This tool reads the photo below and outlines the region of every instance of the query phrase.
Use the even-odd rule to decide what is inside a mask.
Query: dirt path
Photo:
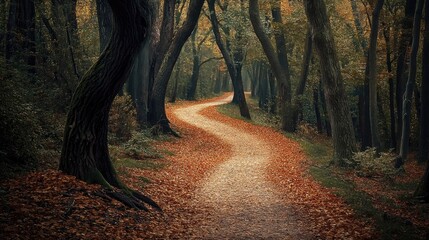
[[[265,171],[269,163],[270,155],[268,143],[257,136],[221,122],[202,116],[199,112],[208,107],[223,104],[230,101],[230,97],[221,100],[189,106],[175,110],[174,113],[179,119],[204,130],[216,136],[232,146],[232,156],[218,167],[202,181],[201,187],[197,190],[196,201],[200,204],[204,204],[215,209],[214,215],[210,217],[211,220],[203,224],[202,228],[210,234],[204,238],[215,239],[233,238],[238,239],[265,239],[269,238],[282,239],[300,239],[307,238],[295,221],[295,214],[291,208],[284,205],[271,183],[266,180]]]

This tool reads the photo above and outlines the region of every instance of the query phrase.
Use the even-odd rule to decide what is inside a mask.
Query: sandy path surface
[[[270,155],[268,144],[257,136],[215,120],[202,116],[199,112],[208,107],[223,104],[231,101],[230,97],[221,100],[195,105],[175,110],[174,114],[181,120],[200,128],[220,138],[232,147],[232,156],[226,161],[217,167],[202,183],[196,194],[195,201],[215,209],[210,221],[202,223],[203,232],[208,233],[204,238],[209,239],[303,239],[309,238],[295,221],[295,214],[291,208],[284,205],[270,182],[266,181],[265,171],[269,161]]]

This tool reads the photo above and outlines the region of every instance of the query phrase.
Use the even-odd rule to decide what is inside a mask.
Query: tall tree
[[[422,59],[422,71],[421,94],[421,112],[420,119],[419,152],[419,162],[423,163],[424,162],[428,161],[429,155],[429,125],[427,124],[429,121],[429,68],[426,66],[429,66],[429,2],[426,0],[425,7],[425,25],[423,46]],[[429,195],[429,190],[427,192]]]
[[[405,74],[408,67],[407,63],[408,61],[407,52],[412,42],[412,38],[413,18],[416,6],[416,0],[408,0],[405,4],[405,15],[402,21],[402,28],[398,49],[397,63],[396,74],[396,97],[397,119],[397,141],[400,145],[401,134],[402,134],[403,102],[403,97],[405,92],[406,78]]]
[[[96,0],[97,15],[98,21],[100,44],[100,54],[105,48],[109,40],[112,29],[112,13],[110,7],[110,5],[104,0]]]
[[[414,89],[416,80],[417,64],[417,57],[420,40],[420,29],[422,13],[424,2],[424,0],[417,0],[417,5],[415,11],[413,24],[412,39],[412,44],[410,60],[410,66],[406,88],[404,96],[402,110],[403,108],[402,123],[402,130],[400,146],[400,151],[399,158],[397,159],[396,168],[404,163],[403,162],[407,160],[409,149],[410,125],[411,119],[411,108],[412,96]]]
[[[210,13],[210,18],[216,43],[218,47],[221,52],[223,57],[233,84],[235,98],[238,103],[240,111],[241,116],[250,119],[250,115],[246,101],[241,75],[242,61],[244,57],[243,55],[242,48],[240,51],[240,48],[236,49],[232,57],[227,45],[223,42],[220,31],[219,27],[219,23],[217,18],[215,4],[215,0],[208,0],[208,4]]]
[[[281,129],[290,132],[294,131],[293,127],[294,125],[293,123],[292,114],[287,110],[291,110],[291,85],[289,77],[285,72],[281,65],[275,50],[270,40],[265,32],[262,24],[260,18],[260,13],[258,0],[249,0],[249,13],[251,22],[256,35],[260,42],[269,62],[273,72],[277,80],[278,89],[279,93],[279,104],[281,120]]]
[[[25,64],[29,73],[35,73],[36,56],[35,58],[36,51],[35,46],[35,6],[33,1],[21,0],[12,0],[9,5],[9,15],[7,24],[6,45],[5,58],[7,62]]]
[[[149,102],[149,121],[151,125],[160,127],[162,132],[171,133],[175,134],[169,124],[165,109],[165,99],[168,82],[175,64],[184,44],[191,34],[197,24],[204,1],[196,0],[190,0],[189,6],[186,19],[181,27],[174,36],[157,75],[156,75]]]
[[[369,113],[371,134],[372,146],[376,148],[378,152],[380,147],[380,143],[378,127],[377,102],[377,53],[377,41],[378,37],[379,21],[380,13],[384,4],[384,0],[378,0],[373,10],[372,15],[371,28],[370,39],[367,62],[369,74],[368,73],[369,83]]]
[[[133,207],[146,209],[141,200],[157,207],[157,205],[139,193],[129,189],[120,182],[109,157],[107,138],[108,126],[108,115],[113,100],[128,77],[134,60],[147,36],[150,23],[150,13],[147,1],[134,0],[125,2],[117,0],[109,0],[113,15],[113,32],[105,51],[100,56],[97,61],[82,78],[73,96],[65,126],[63,145],[59,167],[60,170],[87,182],[101,184],[110,189],[114,187],[122,189],[126,194],[114,193],[114,197]]]
[[[319,56],[320,65],[324,90],[327,103],[328,114],[332,128],[332,135],[334,150],[334,162],[338,165],[345,165],[345,159],[351,159],[353,153],[356,149],[356,145],[353,128],[352,121],[344,86],[331,27],[328,17],[325,2],[322,0],[305,0],[304,5],[308,21],[312,30],[315,49]]]

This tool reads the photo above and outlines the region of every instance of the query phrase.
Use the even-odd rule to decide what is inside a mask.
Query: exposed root
[[[159,205],[154,202],[153,200],[137,191],[133,190],[129,188],[119,180],[115,179],[113,184],[109,183],[99,171],[98,169],[94,168],[88,176],[88,182],[102,185],[105,189],[101,192],[95,195],[105,198],[118,200],[118,201],[131,208],[147,211],[150,210],[144,205],[147,204],[157,210],[163,212]]]

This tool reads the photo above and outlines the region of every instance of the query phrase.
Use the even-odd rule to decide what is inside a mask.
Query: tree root
[[[89,177],[87,182],[98,184],[102,185],[104,188],[101,192],[97,192],[95,195],[99,196],[105,199],[113,199],[117,200],[127,206],[136,209],[140,210],[149,211],[149,209],[144,205],[147,204],[152,207],[158,211],[162,212],[161,207],[154,201],[148,197],[137,191],[129,188],[127,186],[117,179],[115,179],[109,183],[103,176],[98,169],[95,168],[90,171]]]

